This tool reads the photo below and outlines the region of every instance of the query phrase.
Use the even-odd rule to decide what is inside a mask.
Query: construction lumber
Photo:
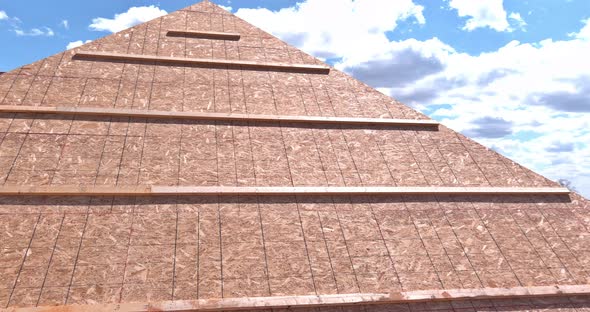
[[[269,122],[278,122],[312,124],[323,124],[393,126],[439,126],[438,122],[431,120],[394,119],[378,118],[329,117],[317,116],[300,116],[245,114],[227,113],[187,112],[148,110],[105,108],[73,107],[24,106],[16,106],[0,105],[0,113],[35,113],[61,115],[88,116],[123,117],[128,117],[158,119],[208,120],[227,121],[246,121]]]
[[[345,195],[491,195],[566,195],[570,192],[567,188],[557,187],[421,187],[261,187],[201,186],[157,186],[153,185],[121,186],[0,186],[0,195],[8,196],[23,195],[42,196],[46,195],[59,196],[234,196],[238,195],[247,196],[281,196],[304,195],[330,195],[334,196]]]
[[[230,311],[282,309],[298,308],[343,307],[355,305],[400,304],[432,302],[443,302],[469,300],[513,300],[527,298],[540,298],[573,296],[590,294],[590,285],[572,285],[570,286],[547,286],[525,287],[437,290],[428,290],[385,293],[367,293],[327,295],[288,296],[209,299],[133,303],[82,305],[73,305],[8,309],[8,311],[21,312],[55,312],[78,311],[98,312],[115,311],[123,312],[140,311]]]
[[[193,38],[208,39],[225,40],[229,40],[236,41],[240,40],[240,34],[238,33],[223,32],[203,31],[196,31],[174,30],[169,30],[167,33],[168,36],[175,37],[184,37]]]
[[[126,54],[110,52],[98,52],[80,51],[75,54],[74,59],[82,59],[111,61],[128,62],[147,62],[167,65],[212,67],[233,68],[248,70],[282,71],[291,72],[328,75],[330,71],[330,67],[322,65],[300,64],[294,64],[271,62],[262,62],[239,60],[213,59],[192,58],[180,57],[172,57],[149,55]]]

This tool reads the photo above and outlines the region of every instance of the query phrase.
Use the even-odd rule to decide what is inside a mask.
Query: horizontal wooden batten
[[[238,60],[210,59],[159,56],[151,55],[146,55],[126,54],[106,52],[84,52],[80,51],[75,54],[74,59],[92,59],[116,61],[129,62],[153,62],[177,65],[191,65],[207,67],[220,67],[235,68],[249,70],[270,70],[305,73],[316,74],[322,74],[326,75],[330,73],[330,68],[326,66],[303,64],[291,64],[271,62],[261,62]]]
[[[511,300],[531,298],[542,298],[567,297],[590,294],[590,285],[572,285],[570,286],[545,286],[502,288],[462,289],[446,290],[434,290],[382,293],[368,293],[325,295],[282,296],[270,297],[256,297],[186,300],[136,303],[54,306],[25,308],[13,308],[8,311],[33,312],[50,312],[83,311],[96,312],[117,311],[121,312],[134,311],[227,311],[285,309],[297,308],[342,307],[358,305],[429,303],[436,302],[446,302],[470,300]]]
[[[167,33],[168,36],[177,37],[185,37],[206,39],[229,40],[236,41],[240,40],[240,33],[215,32],[209,31],[196,31],[174,30],[169,30]]]
[[[569,195],[569,189],[558,187],[541,187],[537,188],[513,187],[241,187],[221,186],[217,187],[201,186],[156,186],[152,185],[122,186],[0,186],[0,195],[10,196],[19,195],[46,196],[239,196],[282,196],[305,195],[327,195],[336,196],[359,195],[483,195]]]
[[[64,107],[22,106],[12,106],[0,105],[0,112],[11,113],[36,113],[87,116],[128,117],[163,119],[215,120],[222,121],[248,121],[271,122],[281,122],[315,124],[369,125],[406,126],[439,126],[438,122],[431,120],[386,119],[376,118],[325,117],[319,116],[291,116],[223,113],[187,112],[160,111],[152,110],[117,109],[113,108],[86,108]]]

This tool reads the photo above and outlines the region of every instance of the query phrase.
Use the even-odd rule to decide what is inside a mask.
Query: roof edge
[[[385,293],[365,293],[330,295],[287,296],[267,297],[255,297],[188,300],[154,302],[84,305],[70,305],[24,308],[12,308],[7,311],[24,312],[62,312],[76,310],[95,312],[118,311],[221,311],[258,310],[289,308],[337,307],[357,305],[393,304],[455,301],[468,300],[512,299],[550,297],[561,297],[581,295],[590,295],[590,285],[569,285],[559,286],[545,286],[502,288],[462,289],[440,290],[428,290]]]

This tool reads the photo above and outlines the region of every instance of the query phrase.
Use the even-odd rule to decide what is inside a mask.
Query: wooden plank
[[[335,196],[344,195],[493,195],[569,195],[569,189],[560,187],[533,187],[529,188],[521,187],[512,188],[506,187],[230,187],[222,186],[218,187],[200,186],[159,186],[139,185],[126,187],[112,186],[0,186],[0,195],[10,196],[19,195],[33,195],[40,196],[48,195],[71,196],[213,196],[234,196],[239,195],[248,196],[252,195],[259,196],[321,195],[331,195]]]
[[[212,120],[227,121],[249,121],[280,122],[314,124],[331,124],[354,125],[375,125],[398,126],[437,126],[440,124],[433,120],[420,120],[372,118],[333,117],[311,116],[292,116],[270,115],[245,114],[223,113],[183,112],[162,111],[152,110],[119,109],[111,108],[87,108],[65,107],[23,106],[16,106],[0,105],[0,112],[21,113],[35,113],[69,115],[123,117],[151,118],[164,119]]]
[[[382,293],[323,295],[232,298],[189,300],[154,302],[110,304],[54,306],[49,307],[16,308],[8,309],[8,311],[31,312],[44,312],[89,311],[94,312],[119,311],[123,312],[134,311],[236,311],[297,308],[342,307],[357,305],[398,304],[434,302],[447,302],[467,300],[509,300],[529,298],[563,297],[581,295],[590,295],[590,285],[569,285],[567,286],[545,286],[500,288],[434,290]]]
[[[569,194],[568,188],[542,188],[537,187],[529,188],[521,187],[515,188],[509,187],[228,187],[174,186],[152,186],[151,195],[196,195],[200,194],[207,195],[262,195],[260,196],[289,195],[515,195],[538,194]]]
[[[328,75],[330,71],[330,67],[320,65],[298,64],[293,64],[270,62],[261,62],[238,60],[210,59],[172,57],[149,55],[140,55],[105,52],[100,52],[80,51],[75,54],[74,59],[108,60],[112,61],[133,62],[153,62],[177,65],[193,65],[207,67],[212,67],[235,68],[247,70],[270,70]]]
[[[169,30],[167,33],[168,36],[177,37],[185,37],[207,39],[230,40],[234,41],[238,41],[241,37],[239,33],[222,32],[204,31],[196,31],[174,30]]]
[[[42,196],[145,196],[151,194],[151,187],[146,185],[128,186],[80,186],[74,185],[70,186],[66,185],[50,186],[21,186],[16,185],[12,186],[0,186],[0,195],[13,196],[25,195]]]

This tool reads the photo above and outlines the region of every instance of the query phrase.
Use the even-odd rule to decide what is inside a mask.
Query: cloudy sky
[[[590,0],[266,0],[215,0],[237,15],[343,70],[367,83],[513,159],[553,179],[568,179],[583,194],[590,198]],[[172,0],[163,2],[136,0],[75,1],[71,0],[38,1],[24,0],[14,1],[0,0],[0,71],[6,71],[80,44],[192,4],[192,0]]]

